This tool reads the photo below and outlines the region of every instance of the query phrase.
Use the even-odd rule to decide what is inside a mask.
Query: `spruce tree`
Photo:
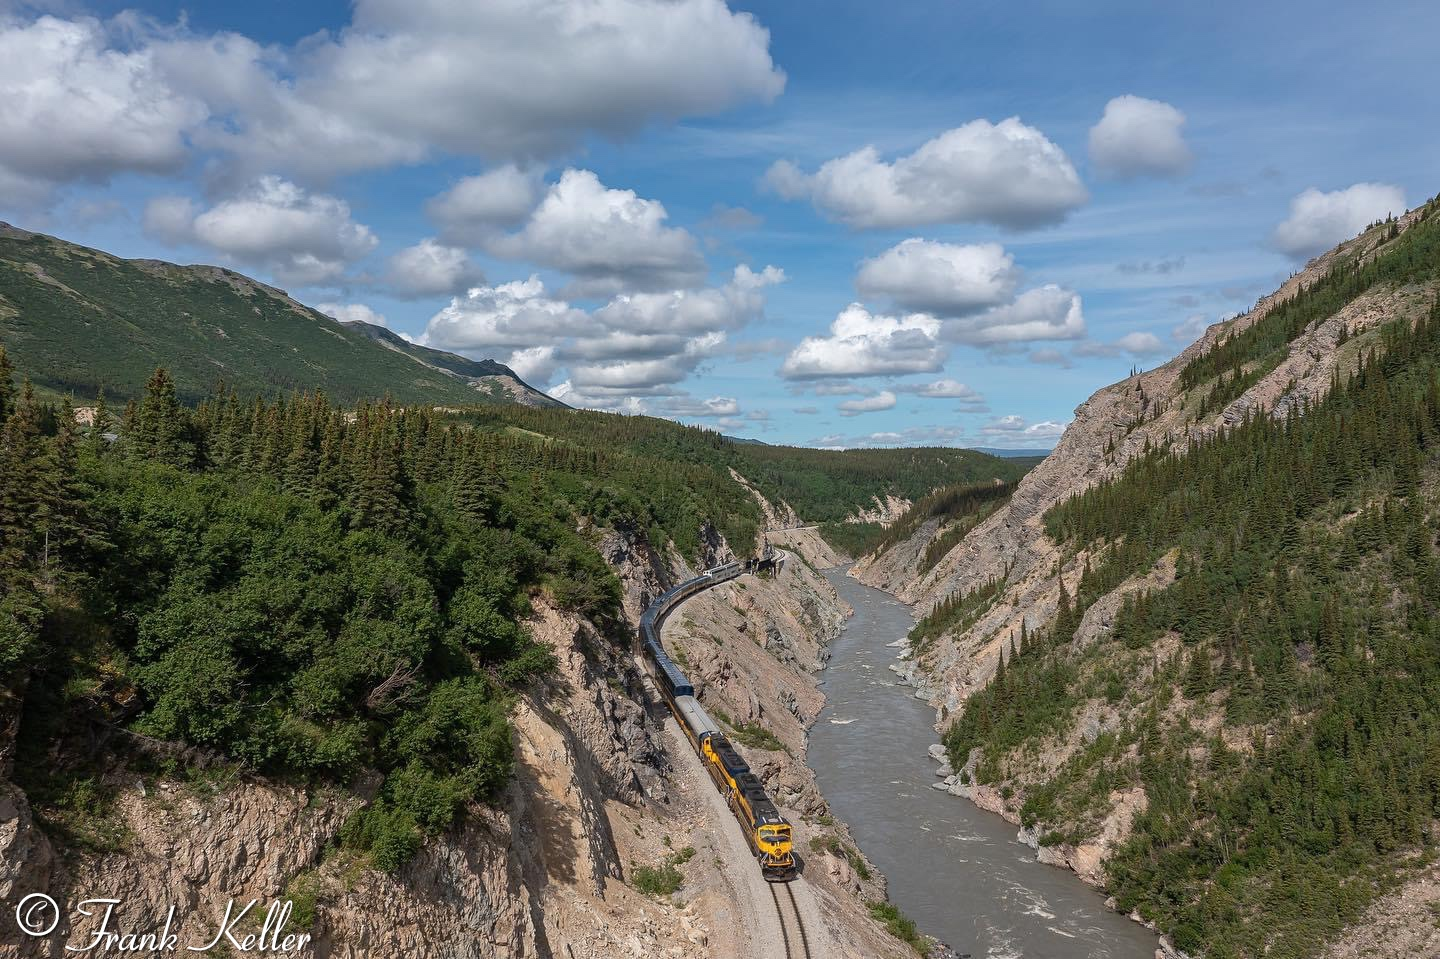
[[[4,424],[14,407],[14,368],[3,345],[0,345],[0,427]]]
[[[187,468],[192,464],[195,450],[187,437],[186,418],[177,398],[175,385],[167,370],[162,367],[156,369],[148,381],[132,425],[131,450],[140,456],[180,468]]]
[[[8,577],[29,575],[24,571],[31,569],[48,523],[47,488],[51,483],[41,430],[41,412],[30,383],[26,378],[20,401],[6,420],[0,439],[0,519],[0,573]]]

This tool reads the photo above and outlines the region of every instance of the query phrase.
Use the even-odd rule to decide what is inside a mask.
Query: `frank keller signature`
[[[285,933],[284,928],[293,910],[293,902],[273,900],[265,910],[259,931],[244,932],[238,928],[261,901],[254,898],[242,906],[232,899],[228,901],[223,917],[211,938],[205,943],[185,943],[183,951],[205,953],[222,944],[243,953],[296,953],[311,941],[310,933]],[[78,902],[75,910],[78,917],[92,919],[99,916],[98,926],[90,931],[87,942],[65,945],[66,952],[79,953],[116,951],[130,953],[153,952],[174,952],[180,949],[179,937],[173,930],[176,908],[171,906],[163,922],[147,931],[123,930],[117,927],[115,912],[123,901],[113,898],[95,898]],[[34,893],[23,898],[15,908],[15,920],[22,934],[38,938],[48,937],[58,928],[62,916],[59,904],[47,894]],[[246,926],[252,928],[257,912]]]

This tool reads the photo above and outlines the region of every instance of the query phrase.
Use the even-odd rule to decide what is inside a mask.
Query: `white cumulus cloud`
[[[483,276],[464,249],[445,245],[432,238],[427,238],[414,245],[400,250],[388,259],[385,278],[390,292],[403,298],[420,298],[453,294],[483,282]]]
[[[148,204],[144,222],[158,240],[170,243],[192,243],[209,248],[236,262],[269,271],[282,283],[304,286],[330,285],[342,279],[348,266],[370,254],[379,241],[369,228],[352,220],[349,205],[337,197],[310,193],[279,177],[269,176],[261,178],[237,195],[201,211],[181,197],[158,197]]]
[[[1391,214],[1399,215],[1407,209],[1402,188],[1387,184],[1364,182],[1337,191],[1323,192],[1312,187],[1292,199],[1288,217],[1276,227],[1272,239],[1278,249],[1293,257],[1306,258],[1319,254],[1344,241],[1353,238],[1370,224]]]
[[[684,229],[666,226],[668,214],[661,202],[637,196],[632,190],[607,189],[592,171],[568,169],[550,189],[519,231],[491,239],[486,248],[495,255],[528,261],[571,273],[579,279],[578,290],[589,295],[623,289],[664,290],[695,286],[703,282],[706,270],[694,236]]]
[[[493,236],[497,228],[513,226],[523,222],[539,201],[543,186],[539,172],[524,170],[513,164],[506,164],[480,174],[464,178],[426,203],[426,214],[438,225],[445,240],[456,243],[477,244]]]
[[[449,154],[521,162],[568,153],[592,136],[621,139],[654,122],[713,113],[741,103],[773,100],[786,82],[769,54],[769,34],[751,14],[731,10],[723,0],[486,0],[355,0],[351,22],[337,31],[309,36],[291,46],[264,45],[238,33],[200,33],[184,22],[167,25],[127,13],[107,23],[88,17],[0,17],[0,189],[33,193],[69,180],[101,180],[121,171],[170,171],[184,163],[192,146],[222,162],[218,173],[231,185],[276,172],[307,181],[349,172],[417,162]]]
[[[635,332],[692,334],[709,330],[735,330],[756,318],[763,309],[765,300],[763,290],[784,280],[784,271],[769,265],[758,273],[743,264],[734,269],[731,281],[723,287],[653,293],[620,294],[596,311],[596,317],[608,327]]]
[[[333,41],[310,50],[295,90],[308,101],[343,112],[353,123],[456,152],[484,155],[534,155],[569,148],[587,131],[613,136],[634,132],[652,120],[717,111],[747,99],[770,100],[782,91],[785,78],[769,58],[768,33],[748,14],[732,12],[721,0],[594,0],[581,4],[558,0],[493,0],[483,3],[457,3],[452,0],[358,0],[352,25]]]
[[[791,199],[806,197],[825,215],[856,228],[899,228],[941,223],[985,222],[1016,230],[1057,223],[1089,198],[1067,155],[1038,130],[1013,117],[994,124],[981,118],[941,134],[908,155],[886,162],[871,145],[823,164],[814,174],[807,174],[788,161],[779,161],[766,174],[765,183],[782,196]]]
[[[947,355],[945,347],[937,339],[941,322],[925,313],[896,316],[872,313],[856,302],[843,310],[831,324],[829,336],[804,338],[788,355],[781,368],[781,376],[794,379],[936,372],[942,367]]]
[[[110,26],[90,17],[67,20],[45,15],[31,22],[9,19],[0,11],[0,168],[0,201],[43,204],[56,184],[76,180],[103,182],[121,172],[162,173],[178,170],[187,157],[186,134],[210,115],[205,103],[168,79],[149,48],[121,49],[114,44]]]
[[[1168,348],[1155,334],[1144,331],[1134,331],[1124,335],[1110,343],[1086,343],[1076,346],[1073,353],[1080,356],[1112,357],[1126,354],[1137,357],[1149,357],[1168,352]]]
[[[516,350],[525,349],[540,341],[582,334],[596,326],[586,313],[564,301],[547,296],[543,282],[533,275],[527,280],[473,288],[436,313],[427,324],[424,341],[429,346],[450,350],[477,352],[506,348]]]
[[[436,313],[428,323],[423,340],[426,345],[476,355],[502,357],[525,378],[546,384],[562,367],[569,375],[551,394],[575,405],[639,412],[645,408],[638,398],[681,395],[675,387],[725,348],[727,335],[764,315],[764,288],[784,279],[782,271],[770,266],[758,272],[741,265],[723,287],[618,296],[591,312],[548,292],[539,277],[493,286],[476,286]]]
[[[520,349],[511,352],[506,363],[520,378],[530,384],[538,383],[545,384],[551,380],[558,365],[553,345]]]
[[[1145,176],[1173,176],[1186,172],[1192,160],[1192,154],[1183,137],[1185,114],[1168,103],[1127,94],[1110,100],[1106,105],[1102,118],[1089,132],[1089,151],[1091,159],[1097,168],[1108,175],[1121,178]]]
[[[941,316],[961,316],[1010,301],[1021,275],[1010,255],[997,243],[962,245],[911,238],[862,263],[856,279],[857,290],[865,298],[885,298],[905,309],[932,313]]]
[[[962,410],[969,412],[984,412],[985,397],[972,387],[951,378],[943,378],[931,382],[903,384],[896,385],[894,389],[898,392],[907,392],[923,398],[940,399],[958,399]]]
[[[838,404],[838,409],[842,416],[854,416],[869,412],[881,411],[891,409],[896,405],[896,395],[889,391],[882,391],[872,396],[864,398],[844,401]]]
[[[980,432],[988,445],[1004,448],[1049,447],[1063,434],[1066,424],[1050,421],[1031,423],[1021,416],[1012,414],[996,418],[981,428]]]
[[[1087,332],[1079,294],[1052,284],[1023,292],[1013,302],[996,307],[973,317],[947,320],[940,331],[944,339],[976,346],[988,346],[1040,340],[1070,340],[1083,338]]]
[[[667,416],[693,418],[730,417],[739,416],[740,406],[737,398],[717,396],[702,400],[685,395],[669,398],[659,404],[659,409]]]

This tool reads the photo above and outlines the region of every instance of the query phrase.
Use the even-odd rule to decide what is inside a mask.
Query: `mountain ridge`
[[[412,344],[379,327],[343,323],[295,300],[285,291],[224,267],[203,264],[183,265],[151,258],[129,259],[0,221],[0,336],[17,365],[25,369],[43,392],[93,398],[102,387],[115,399],[134,398],[157,365],[170,369],[182,397],[193,400],[212,392],[217,380],[247,396],[320,388],[344,403],[389,395],[398,402],[459,406],[499,402],[551,405],[559,403],[529,386],[509,368],[492,360],[478,361]]]
[[[424,365],[464,380],[479,389],[487,389],[494,395],[505,394],[511,400],[522,405],[564,408],[567,404],[529,386],[509,367],[493,359],[474,360],[454,353],[434,349],[411,341],[384,326],[356,320],[343,322],[346,326],[356,329],[387,348],[407,356]]]
[[[1112,525],[1128,521],[1144,502],[1113,503],[1095,490],[1225,443],[1250,442],[1257,423],[1299,423],[1360,373],[1429,356],[1409,343],[1433,317],[1440,285],[1440,203],[1433,201],[1392,221],[1382,222],[1310,262],[1246,314],[1214,325],[1169,363],[1098,390],[1080,407],[1053,454],[1021,480],[1011,501],[969,532],[928,571],[917,565],[927,542],[905,542],[863,559],[856,571],[862,581],[890,590],[926,615],[925,642],[913,645],[904,670],[936,708],[951,754],[944,787],[1012,820],[1043,861],[1066,866],[1096,885],[1130,884],[1122,909],[1135,909],[1136,842],[1158,844],[1155,807],[1169,801],[1148,779],[1171,740],[1194,718],[1200,774],[1215,755],[1246,765],[1255,723],[1231,715],[1251,700],[1241,681],[1273,688],[1273,717],[1258,725],[1265,738],[1305,749],[1303,716],[1284,717],[1287,674],[1327,690],[1312,649],[1303,643],[1259,675],[1230,657],[1229,634],[1206,635],[1207,621],[1177,620],[1154,641],[1135,625],[1152,603],[1191,602],[1198,577],[1239,591],[1231,615],[1267,607],[1269,592],[1244,593],[1256,564],[1224,552],[1225,533],[1241,539],[1220,514],[1208,518],[1219,545],[1204,553],[1183,539],[1071,539],[1077,517],[1105,502]],[[1356,914],[1369,894],[1315,914],[1323,884],[1355,880],[1338,864],[1304,879],[1313,903],[1264,930],[1242,909],[1198,923],[1182,909],[1155,904],[1224,894],[1197,865],[1198,886],[1163,887],[1158,874],[1145,882],[1158,891],[1142,912],[1187,950],[1213,956],[1252,955],[1256,937],[1284,937],[1278,956],[1311,956],[1345,928],[1350,943],[1397,925],[1386,916]],[[1387,463],[1364,490],[1314,516],[1302,512],[1290,526],[1271,513],[1277,533],[1259,540],[1272,552],[1291,538],[1319,542],[1345,534],[1346,511],[1431,489],[1438,474],[1422,452],[1418,463],[1400,456],[1393,481]],[[1390,936],[1379,955],[1408,957],[1424,947],[1426,888],[1438,878],[1424,871],[1385,873],[1377,859],[1379,891],[1405,881],[1416,891],[1378,910],[1410,909],[1418,939]],[[1173,827],[1166,856],[1201,855],[1204,821],[1192,812],[1187,824]],[[1145,709],[1155,709],[1159,730],[1144,756],[1135,752],[1137,729],[1151,730]],[[1277,561],[1314,580],[1317,561],[1303,553]],[[1250,898],[1281,895],[1290,909],[1294,890],[1273,886],[1245,887]],[[1208,801],[1203,779],[1189,779],[1192,802]],[[1132,641],[1152,665],[1126,663]],[[931,525],[915,534],[937,543],[945,531]],[[1251,781],[1232,771],[1222,781],[1226,789]],[[1169,515],[1187,518],[1183,490]],[[1403,351],[1392,365],[1375,365],[1393,347]],[[1251,476],[1266,477],[1267,462],[1258,460]],[[1320,791],[1290,783],[1304,797]],[[1050,690],[1036,700],[1032,682]],[[1378,578],[1374,589],[1399,589]],[[1209,651],[1227,650],[1218,665]]]

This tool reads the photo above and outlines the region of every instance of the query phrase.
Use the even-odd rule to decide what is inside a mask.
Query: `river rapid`
[[[862,850],[888,877],[890,899],[924,931],[945,941],[959,954],[982,959],[1152,959],[1159,941],[1151,932],[1104,907],[1102,895],[1067,871],[1035,862],[1034,852],[1016,839],[1016,828],[998,816],[934,788],[936,766],[926,750],[936,739],[933,710],[889,669],[899,651],[893,644],[904,638],[914,622],[909,610],[887,593],[859,584],[838,567],[824,574],[856,612],[832,646],[830,664],[819,676],[828,701],[810,734],[806,758],[835,814],[848,824]]]

